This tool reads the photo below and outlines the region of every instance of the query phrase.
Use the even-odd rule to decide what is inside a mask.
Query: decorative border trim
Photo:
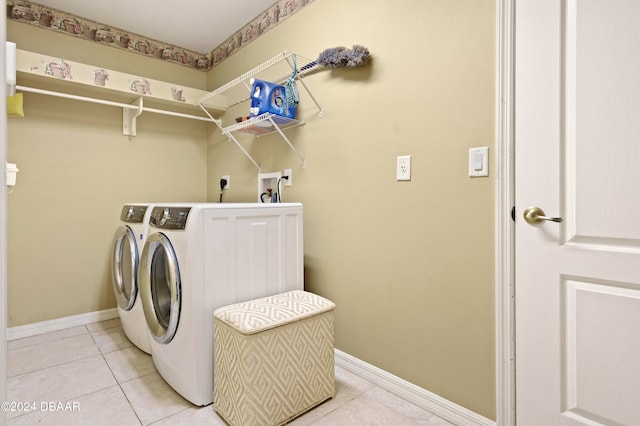
[[[218,47],[207,53],[200,53],[172,45],[137,34],[93,21],[62,11],[24,0],[7,0],[6,16],[8,20],[24,23],[127,51],[204,71],[208,71],[234,53],[274,27],[314,0],[282,0],[272,6],[230,37]]]
[[[448,421],[460,426],[496,426],[495,422],[426,390],[339,350],[335,349],[335,361],[336,365],[358,375],[422,408],[427,410]]]
[[[209,56],[174,46],[133,33],[73,15],[69,13],[23,0],[8,0],[7,5],[7,19],[54,31],[60,33],[139,54],[206,71],[212,67]]]
[[[268,31],[274,28],[295,13],[312,2],[314,0],[281,0],[260,15],[229,38],[219,46],[210,52],[212,67],[216,66],[238,50]]]
[[[89,324],[102,321],[118,318],[119,315],[117,307],[105,310],[92,312],[35,323],[8,328],[6,335],[8,341],[32,336],[65,329]]]

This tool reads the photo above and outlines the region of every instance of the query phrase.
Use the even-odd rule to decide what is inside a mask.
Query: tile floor
[[[8,425],[119,425],[225,425],[224,421],[216,415],[211,405],[206,407],[195,407],[172,390],[157,373],[150,357],[131,344],[123,333],[119,321],[116,319],[21,339],[9,342],[8,367],[8,400],[16,403],[13,408],[22,410],[7,412]],[[324,403],[293,421],[290,425],[395,425],[452,425],[442,419],[341,368],[336,366],[336,397]],[[26,402],[28,411],[21,407]]]

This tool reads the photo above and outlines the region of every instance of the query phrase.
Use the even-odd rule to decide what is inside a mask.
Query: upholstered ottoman
[[[329,300],[305,291],[292,291],[273,296],[223,307],[214,311],[214,409],[229,425],[280,425],[309,410],[322,402],[335,396],[334,365],[334,304]]]

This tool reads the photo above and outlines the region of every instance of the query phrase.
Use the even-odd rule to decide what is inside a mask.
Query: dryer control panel
[[[150,219],[150,225],[163,229],[184,229],[187,221],[188,215],[191,209],[190,207],[165,207],[159,206],[153,208]]]
[[[138,205],[124,205],[120,217],[121,221],[131,223],[142,223],[148,206]]]

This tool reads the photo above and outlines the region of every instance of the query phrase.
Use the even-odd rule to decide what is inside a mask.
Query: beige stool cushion
[[[305,291],[292,291],[273,296],[223,307],[214,312],[214,409],[231,425],[281,425],[335,395],[334,366],[334,304],[329,300]]]

